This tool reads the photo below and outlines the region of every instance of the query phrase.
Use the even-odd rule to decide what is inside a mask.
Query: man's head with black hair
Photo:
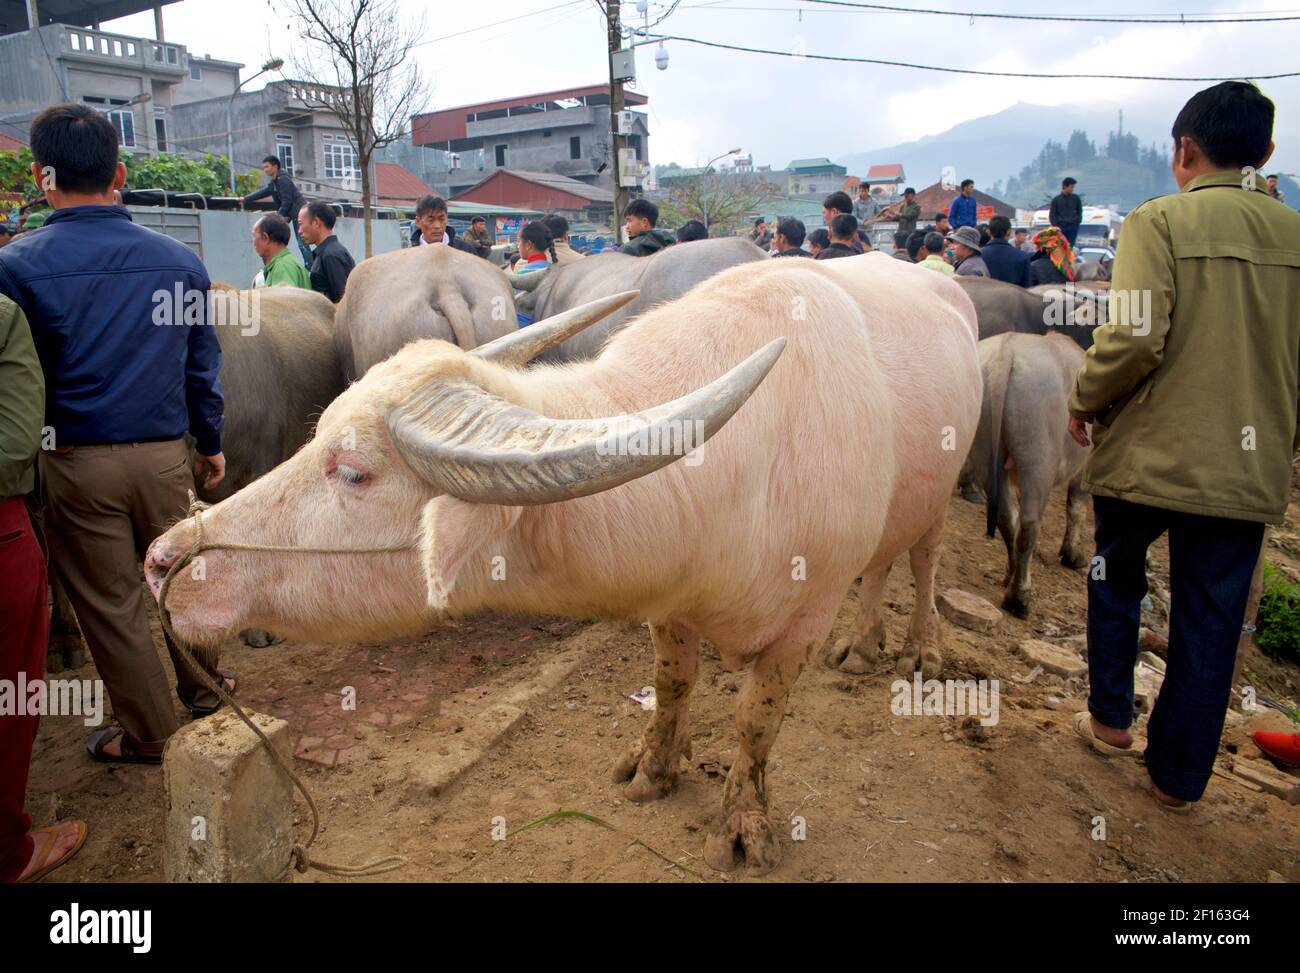
[[[552,214],[545,217],[544,221],[550,231],[555,241],[561,241],[566,240],[569,232],[569,225],[567,219],[558,214]]]
[[[309,245],[316,246],[332,234],[337,217],[333,209],[327,204],[321,201],[313,201],[302,205],[297,216],[300,237]]]
[[[779,220],[776,233],[779,246],[778,250],[796,249],[801,247],[806,237],[806,228],[802,221],[791,217],[786,217]]]
[[[917,262],[921,257],[921,251],[924,246],[924,242],[929,232],[934,232],[921,229],[917,229],[907,236],[906,247],[909,256],[913,262]]]
[[[833,218],[830,225],[830,233],[832,241],[851,245],[857,233],[858,223],[855,217],[850,214],[841,213]]]
[[[940,254],[944,251],[946,244],[944,236],[937,232],[928,232],[924,239],[924,249],[931,255]]]
[[[974,180],[970,179],[964,179],[960,185],[960,193],[964,196],[969,196],[973,192]]]
[[[442,243],[447,231],[449,216],[447,204],[442,197],[435,195],[426,195],[419,198],[416,204],[414,222],[419,229],[424,240],[430,243]]]
[[[828,194],[823,201],[823,215],[825,224],[830,227],[836,214],[853,214],[853,203],[847,193],[839,191]]]
[[[1273,153],[1272,133],[1275,113],[1274,104],[1252,83],[1229,80],[1194,94],[1179,112],[1172,126],[1174,148],[1171,169],[1180,188],[1193,179],[1212,171],[1235,170],[1239,171],[1264,165]]]
[[[1011,228],[1011,222],[1006,216],[996,215],[989,220],[988,229],[991,239],[998,240],[1005,240],[1010,232]]]
[[[690,220],[683,224],[676,232],[676,238],[678,243],[691,242],[708,238],[708,231],[704,224],[698,220]]]
[[[814,255],[821,250],[824,249],[830,245],[830,237],[828,231],[823,227],[819,227],[810,232],[807,236],[807,240],[810,251]]]
[[[45,189],[47,201],[56,208],[80,204],[66,198],[103,197],[106,205],[110,205],[113,191],[125,183],[125,169],[119,158],[117,133],[104,114],[84,104],[60,104],[45,109],[37,115],[30,126],[29,137],[33,161],[31,171],[36,185]]]
[[[908,239],[910,235],[908,231],[901,230],[894,233],[893,238],[894,246],[896,250],[902,250],[906,249]]]
[[[659,213],[657,205],[644,197],[640,197],[631,201],[624,212],[625,230],[629,238],[648,232],[656,227]]]

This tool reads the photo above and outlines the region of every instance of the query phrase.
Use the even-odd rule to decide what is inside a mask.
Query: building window
[[[152,45],[153,61],[157,63],[163,63],[163,50],[161,46],[157,45]]]
[[[166,55],[167,63],[174,65],[178,64],[178,54],[176,48],[168,47],[166,50]]]
[[[642,161],[642,143],[640,134],[632,134],[627,136],[628,145],[635,150],[635,156],[638,161]]]
[[[337,141],[324,145],[325,167],[325,178],[332,178],[351,179],[355,180],[360,178],[355,149],[351,145],[341,141]]]
[[[69,36],[70,43],[73,50],[78,51],[82,50],[81,39],[81,35],[70,31]]]
[[[118,135],[120,147],[133,148],[136,146],[134,128],[134,115],[130,110],[108,111],[108,117]]]
[[[189,65],[189,76],[192,81],[202,81],[202,67],[191,58]]]
[[[569,139],[570,151],[570,160],[577,160],[581,158],[581,140],[580,136],[574,136]]]
[[[166,122],[163,109],[155,109],[155,134],[158,152],[167,152],[167,147]]]
[[[279,142],[276,147],[282,170],[289,176],[295,175],[293,163],[293,146],[291,143]]]
[[[504,167],[506,164],[506,158],[507,144],[498,144],[494,146],[495,160],[496,167]]]

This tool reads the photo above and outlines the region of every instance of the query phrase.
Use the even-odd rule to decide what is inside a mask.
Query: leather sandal
[[[37,865],[34,870],[17,879],[17,883],[35,883],[73,858],[81,848],[86,840],[87,830],[85,823],[79,819],[46,827],[34,829],[29,833],[36,845],[33,860]],[[77,839],[73,847],[57,858],[51,858],[60,833],[65,825],[69,823],[76,827]]]
[[[154,756],[140,754],[134,745],[131,737],[120,727],[116,726],[93,732],[87,739],[87,751],[95,761],[109,763],[136,763],[157,765],[162,763],[161,754]],[[120,757],[105,752],[105,747],[120,736],[122,740]]]

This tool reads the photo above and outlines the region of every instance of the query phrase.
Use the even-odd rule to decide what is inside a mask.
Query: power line
[[[761,54],[799,59],[868,64],[965,75],[1023,78],[1054,79],[1130,80],[1190,82],[1215,82],[1241,80],[1246,77],[1255,80],[1270,80],[1300,76],[1300,71],[1283,73],[1228,77],[1157,76],[1106,74],[1044,73],[996,71],[958,68],[878,59],[801,53],[748,47],[695,38],[670,35],[664,35],[658,39],[746,53]]]
[[[500,26],[547,13],[578,5],[585,5],[586,0],[568,0],[568,2],[558,4],[554,6],[531,11],[527,13],[445,35],[418,42],[411,46],[414,48],[455,38],[494,27]]]
[[[1300,20],[1300,16],[1217,17],[1195,14],[1172,14],[1165,18],[1121,17],[1074,15],[1011,14],[982,12],[968,12],[921,8],[915,8],[858,2],[851,0],[800,0],[800,2],[884,12],[947,16],[973,19],[1096,23],[1189,25],[1198,24],[1261,23]]]

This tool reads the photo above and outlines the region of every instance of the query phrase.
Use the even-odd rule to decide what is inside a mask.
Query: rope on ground
[[[294,844],[289,864],[299,872],[314,869],[323,873],[344,876],[369,876],[393,870],[407,864],[407,859],[399,855],[390,855],[357,865],[338,864],[310,858],[308,851],[318,836],[320,823],[317,806],[306,786],[262,731],[224,688],[224,679],[214,679],[198,662],[191,650],[173,631],[166,605],[166,596],[173,577],[196,556],[204,551],[217,549],[289,553],[337,554],[342,553],[365,554],[390,553],[413,550],[413,546],[347,549],[302,548],[251,544],[204,544],[201,512],[210,506],[198,500],[191,491],[189,513],[195,520],[195,535],[193,544],[169,569],[160,587],[158,601],[162,627],[167,635],[177,647],[192,672],[229,707],[256,735],[279,769],[302,795],[311,811],[312,821],[311,833],[304,844]]]

